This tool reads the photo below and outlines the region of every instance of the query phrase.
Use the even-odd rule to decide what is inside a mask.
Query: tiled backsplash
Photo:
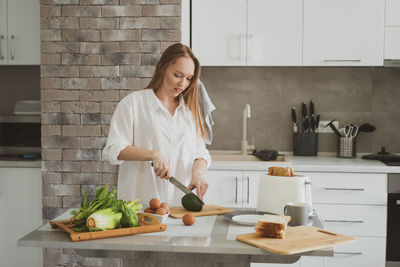
[[[316,106],[316,113],[321,113],[321,120],[338,119],[341,127],[348,123],[369,123],[375,125],[377,129],[374,133],[361,133],[357,140],[357,152],[377,152],[383,145],[391,152],[400,152],[400,68],[366,67],[203,67],[201,78],[217,110],[212,113],[215,124],[213,128],[214,139],[210,149],[217,149],[240,150],[240,145],[242,134],[242,111],[246,103],[251,104],[251,117],[247,123],[248,130],[247,139],[251,143],[254,136],[256,149],[275,149],[281,151],[292,151],[292,127],[290,113],[290,107],[295,106],[300,117],[300,104],[304,101],[308,102],[312,99]],[[319,134],[319,152],[335,152],[337,148],[337,140],[335,134]]]

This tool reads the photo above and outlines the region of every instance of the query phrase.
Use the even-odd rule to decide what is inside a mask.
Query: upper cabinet
[[[378,66],[383,65],[384,47],[384,16],[385,0],[192,0],[191,35],[191,44],[202,65],[215,66]],[[395,12],[396,20],[399,12]],[[391,0],[398,3],[400,0]]]
[[[0,65],[40,65],[40,4],[39,0],[0,0]]]
[[[239,66],[246,65],[246,0],[192,0],[192,48],[194,52],[199,59],[201,64],[211,66],[220,65],[232,65]]]
[[[386,8],[385,31],[385,54],[384,59],[400,59],[400,0],[386,0]]]
[[[383,65],[384,16],[384,0],[304,0],[304,6],[303,65],[334,66],[376,66]]]
[[[272,65],[301,65],[302,2],[303,0],[192,0],[192,47],[202,65],[217,66]]]
[[[282,65],[302,65],[302,0],[248,0],[247,15],[247,65],[277,66]]]

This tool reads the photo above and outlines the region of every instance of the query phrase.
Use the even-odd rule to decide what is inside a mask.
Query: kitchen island
[[[188,227],[183,225],[180,219],[168,218],[166,232],[133,235],[129,236],[78,242],[72,242],[67,234],[59,230],[49,230],[45,225],[28,234],[18,241],[18,246],[31,247],[74,249],[81,257],[119,259],[119,266],[207,266],[250,266],[250,262],[269,263],[292,263],[298,261],[302,255],[315,256],[333,256],[333,248],[316,250],[302,254],[288,255],[279,255],[235,240],[235,234],[230,227],[230,221],[223,215],[216,216],[198,217],[195,225]],[[207,234],[206,228],[210,229]]]

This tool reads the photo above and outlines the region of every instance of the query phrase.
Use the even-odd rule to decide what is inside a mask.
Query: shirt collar
[[[152,112],[160,108],[165,108],[155,94],[153,89],[146,89],[147,91],[148,99],[150,106]],[[182,94],[180,94],[179,97],[179,104],[177,108],[185,108],[185,103]]]

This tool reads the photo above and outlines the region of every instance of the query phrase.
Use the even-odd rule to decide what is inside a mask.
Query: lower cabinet
[[[306,267],[332,267],[385,266],[387,206],[387,175],[370,173],[344,173],[305,172],[301,174],[311,178],[312,186],[313,207],[325,220],[325,229],[355,237],[357,242],[349,244],[334,246],[334,257],[303,256],[298,262],[291,264],[250,263],[252,267],[281,267],[285,266]],[[208,170],[205,177],[210,186],[205,198],[205,202],[231,207],[241,207],[256,208],[259,176],[265,172],[242,170],[235,171],[215,170]]]
[[[244,207],[255,208],[257,203],[258,183],[259,177],[264,171],[248,171],[208,170],[205,174],[205,179],[209,184],[209,188],[205,196],[205,202],[207,203],[220,205],[228,207]]]
[[[0,202],[6,213],[0,215],[0,257],[1,261],[0,266],[15,267],[25,266],[36,267],[43,266],[42,252],[41,248],[17,247],[17,240],[41,225],[42,221],[42,193],[41,168],[10,168],[2,167],[0,170]]]

